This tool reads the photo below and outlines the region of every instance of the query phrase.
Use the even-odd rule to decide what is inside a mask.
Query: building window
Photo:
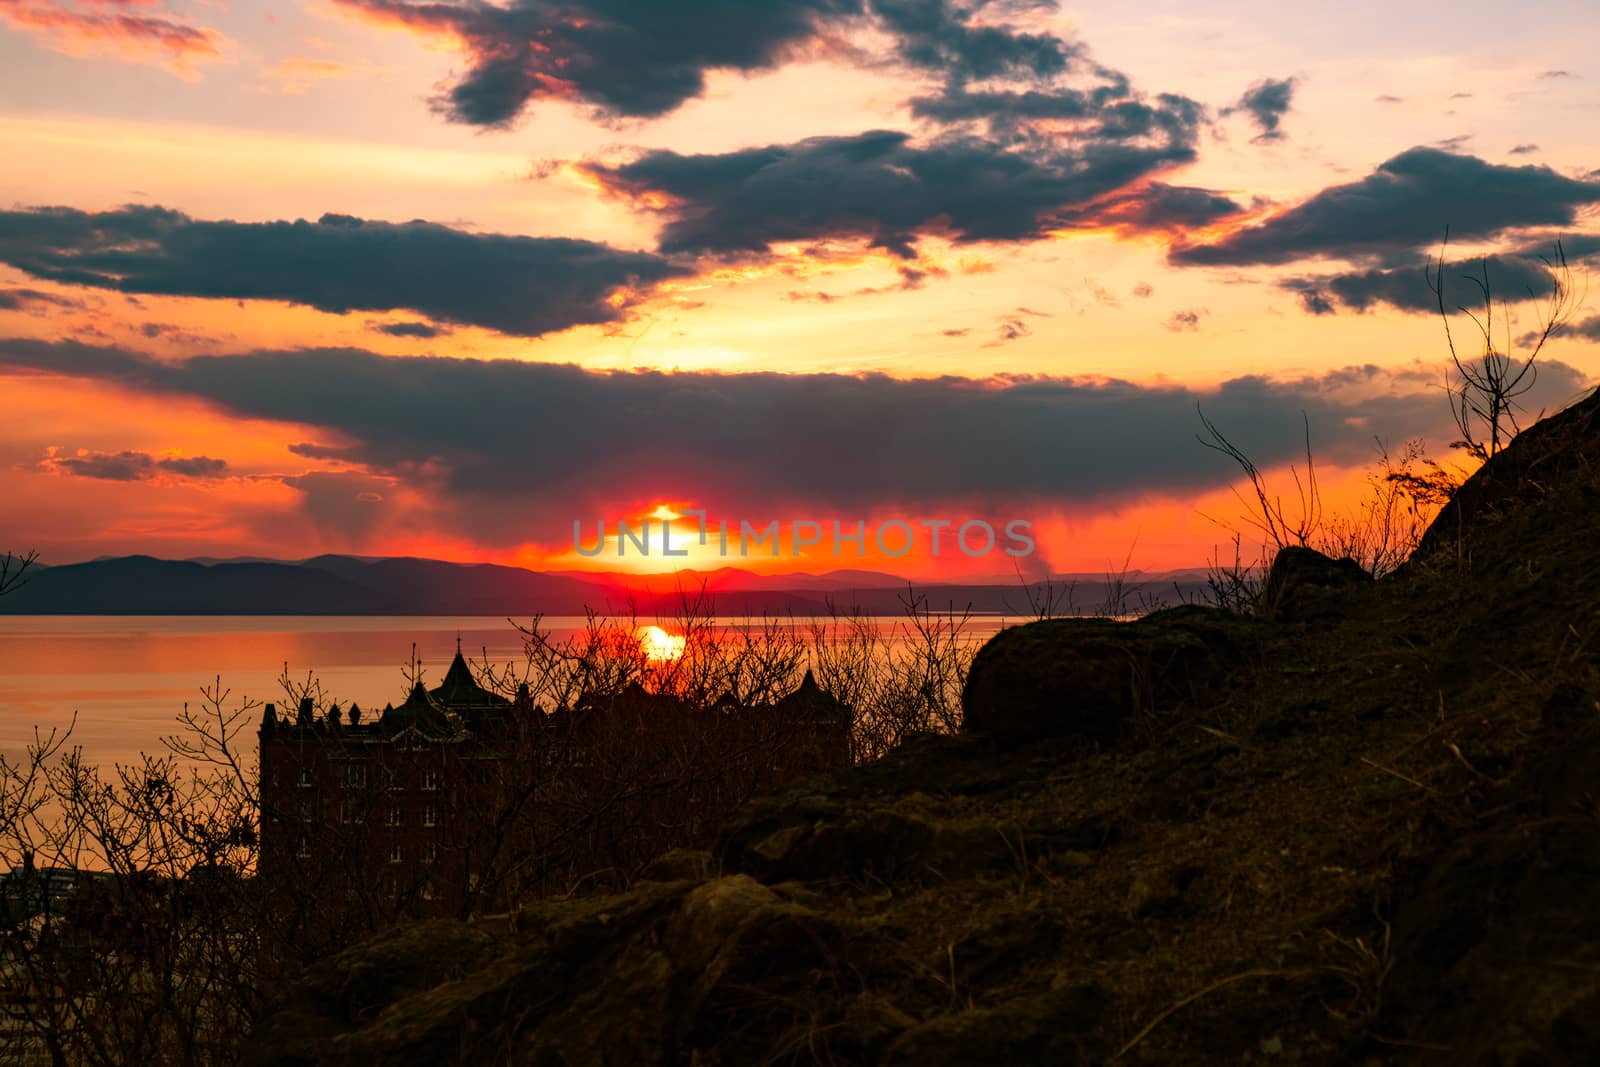
[[[390,848],[387,859],[387,862],[391,864],[398,864],[402,862],[402,848],[399,844],[395,844]]]
[[[366,784],[366,767],[364,763],[350,763],[345,769],[345,785],[353,788],[364,788]]]
[[[438,847],[436,843],[430,842],[422,845],[422,862],[429,864],[436,863],[438,854]]]
[[[383,773],[383,778],[384,788],[390,791],[395,791],[401,789],[399,776],[396,770],[392,768],[384,768]]]
[[[425,880],[422,885],[421,890],[421,895],[424,900],[432,901],[438,898],[435,889],[431,880]]]
[[[438,771],[430,770],[423,771],[422,789],[432,791],[438,789]]]
[[[297,784],[297,788],[311,788],[314,784],[309,768],[301,768],[298,773]]]
[[[422,818],[422,825],[425,827],[433,827],[437,825],[437,817],[436,808],[432,805],[428,805],[423,809]]]
[[[295,854],[298,859],[310,859],[311,853],[308,840],[303,837],[298,840],[298,842]]]
[[[355,801],[346,800],[341,803],[341,820],[347,824],[359,824],[365,821],[364,806]]]
[[[489,768],[481,764],[469,764],[466,770],[466,779],[469,784],[478,785],[485,785],[490,781]]]
[[[393,827],[400,826],[402,822],[402,815],[400,807],[389,807],[385,821],[387,826]]]

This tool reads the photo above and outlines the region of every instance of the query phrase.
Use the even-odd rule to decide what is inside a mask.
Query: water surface
[[[35,729],[65,728],[77,715],[72,737],[92,762],[134,762],[142,752],[164,752],[160,738],[173,732],[183,703],[201,704],[201,688],[221,681],[231,707],[243,700],[284,702],[278,679],[285,669],[299,682],[313,672],[327,694],[345,706],[355,700],[369,714],[404,699],[413,644],[429,685],[438,684],[459,639],[470,660],[503,663],[523,661],[523,636],[502,617],[0,616],[0,751],[13,758],[24,750]],[[967,623],[964,633],[978,640],[998,630],[1005,620],[978,616]],[[583,618],[543,619],[543,625],[558,637],[583,627]],[[902,620],[874,620],[891,632]]]

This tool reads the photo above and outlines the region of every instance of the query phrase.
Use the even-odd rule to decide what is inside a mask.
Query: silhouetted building
[[[259,872],[268,885],[285,887],[285,908],[300,908],[302,923],[376,927],[399,915],[447,914],[503,905],[528,891],[565,885],[586,872],[640,862],[667,848],[698,843],[724,813],[752,794],[850,761],[851,711],[819,688],[809,671],[798,689],[774,704],[743,708],[727,699],[707,709],[634,687],[549,713],[533,705],[524,686],[513,701],[480,687],[458,649],[441,684],[430,691],[418,683],[403,704],[384,708],[374,721],[335,706],[322,716],[305,700],[291,721],[268,704],[260,726],[262,828]]]

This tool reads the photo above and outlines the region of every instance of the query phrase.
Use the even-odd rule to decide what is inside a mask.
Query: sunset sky
[[[165,557],[412,555],[557,568],[619,565],[573,552],[573,523],[640,519],[663,505],[738,522],[1032,521],[1038,545],[1030,569],[1200,566],[1242,511],[1230,492],[1238,471],[1196,442],[1200,409],[1281,480],[1307,421],[1331,504],[1347,506],[1377,447],[1420,436],[1447,459],[1446,339],[1423,273],[1449,227],[1451,256],[1498,254],[1491,275],[1510,294],[1541,283],[1536,258],[1562,239],[1585,302],[1546,352],[1530,410],[1567,404],[1600,377],[1600,290],[1583,291],[1600,249],[1600,27],[1592,1],[1450,5],[909,0],[0,0],[0,549],[37,549],[46,564],[141,552]],[[1006,573],[1012,558],[916,551],[887,559],[869,551],[686,561],[812,571],[866,566],[924,577]],[[1512,341],[1535,326],[1536,303],[1520,305]]]

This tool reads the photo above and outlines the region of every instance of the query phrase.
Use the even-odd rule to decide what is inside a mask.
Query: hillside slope
[[[464,1062],[753,1064],[758,1063],[1600,1063],[1600,559],[1600,394],[1538,425],[1477,475],[1401,577],[1353,591],[1309,622],[1263,624],[1246,663],[1205,700],[1149,704],[1118,738],[1093,747],[1061,738],[1008,749],[977,735],[920,738],[886,759],[751,804],[710,856],[677,858],[626,893],[530,905],[517,916],[407,926],[324,962],[284,998],[260,1037],[258,1062],[275,1064]]]

